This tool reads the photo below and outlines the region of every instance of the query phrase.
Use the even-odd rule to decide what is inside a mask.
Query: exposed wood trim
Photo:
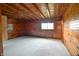
[[[14,8],[13,8],[10,6],[4,3],[4,4],[1,5],[5,5],[3,6],[7,7],[16,12],[18,12],[18,10],[17,10]]]
[[[16,5],[20,8],[23,8],[25,11],[27,15],[27,11],[28,13],[29,11],[21,5],[19,4]],[[36,19],[39,19],[31,13],[29,13],[29,16],[31,16]]]
[[[66,4],[58,4],[57,2],[56,4],[42,3],[41,4],[40,3],[37,4],[37,3],[29,3],[29,4],[25,3],[24,4],[23,3],[20,4],[20,3],[13,3],[13,4],[9,4],[9,3],[3,3],[3,4],[1,4],[3,8],[2,8],[3,9],[2,12],[10,17],[13,17],[19,19],[21,18],[21,19],[33,19],[33,20],[40,20],[40,19],[51,19],[55,17],[63,16],[64,13],[65,12],[65,10],[67,7],[66,7]],[[63,7],[65,5],[65,7]],[[53,11],[53,9],[55,10]],[[8,10],[6,11],[6,10]],[[62,5],[63,5],[63,6]],[[62,7],[63,7],[63,8]],[[55,9],[54,8],[55,8]],[[63,10],[62,10],[63,9]],[[4,12],[5,11],[5,12]]]
[[[19,16],[19,11],[17,9],[16,12],[14,12],[15,10],[12,11],[11,13],[11,10],[8,10],[8,8],[6,8],[7,6],[12,8],[12,7],[7,5],[6,7],[3,7],[3,10],[4,10],[3,12],[3,14],[7,15],[8,17],[11,17],[12,14],[12,18],[16,18],[17,19],[17,18],[20,18],[18,17]],[[29,17],[29,19],[33,19],[29,17],[29,15],[26,15],[24,14],[24,16],[27,16],[23,18],[25,18],[28,19],[28,17]],[[14,10],[15,8],[13,8]],[[5,13],[4,11],[6,11]],[[9,15],[10,14],[10,16]],[[5,9],[5,10],[4,10]],[[8,13],[7,13],[8,12]]]
[[[38,10],[45,19],[45,16],[41,11],[38,6],[34,3],[32,4],[36,7],[35,8],[39,9]]]
[[[51,16],[50,11],[48,4],[49,3],[44,4],[46,5],[47,11],[49,18],[49,20]]]
[[[63,18],[67,10],[69,9],[70,5],[69,3],[69,5],[66,9],[65,7],[65,10],[62,15],[62,21],[63,19]]]
[[[34,13],[30,8],[26,7],[28,6],[24,4],[20,4],[30,12],[32,13],[37,17],[39,17],[38,19],[39,19],[41,18],[36,14],[35,15],[35,11]]]
[[[13,17],[13,16],[18,16],[22,14],[19,14],[20,11],[14,8],[11,6],[6,4],[1,4],[3,6],[3,9],[4,11],[3,11],[5,15],[7,15],[9,17],[9,15],[12,15],[12,16],[10,16],[10,17],[12,17],[12,18],[17,18],[17,17]],[[23,17],[27,19],[29,16],[28,15],[24,15],[28,17]],[[6,13],[6,12],[9,12],[9,13]],[[5,13],[4,11],[6,11]],[[7,7],[9,7],[7,8]],[[9,10],[10,9],[10,10]],[[15,9],[15,10],[14,10]],[[9,14],[10,13],[10,14]],[[12,14],[13,14],[13,15]]]
[[[68,13],[71,12],[72,8],[74,4],[72,3],[70,4],[69,5],[66,9],[62,16],[63,18],[62,19],[64,22],[68,20],[69,19],[71,19],[67,17],[69,16]],[[65,19],[66,14],[67,16]],[[68,18],[68,19],[67,20],[67,18]]]
[[[38,20],[38,17],[34,15],[21,5],[19,3],[18,5],[22,8],[27,12],[29,12],[29,15],[34,17],[36,19],[37,18]]]
[[[0,5],[0,56],[3,55],[3,46],[2,39],[3,41],[2,34],[3,34],[2,29],[2,20],[1,9],[1,3]]]

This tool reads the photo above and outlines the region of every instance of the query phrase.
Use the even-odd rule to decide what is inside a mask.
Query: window
[[[74,20],[70,22],[69,26],[70,24],[69,28],[70,26],[70,29],[75,30],[79,30],[79,20]]]
[[[13,30],[13,24],[8,24],[8,32],[12,32]]]
[[[54,28],[54,23],[41,23],[41,29],[44,30],[53,30]]]

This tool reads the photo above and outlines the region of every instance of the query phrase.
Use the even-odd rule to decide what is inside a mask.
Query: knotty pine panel
[[[78,32],[77,33],[72,31],[72,30],[69,29],[69,26],[68,23],[67,23],[69,20],[72,20],[72,18],[73,18],[79,15],[79,4],[70,4],[70,5],[65,13],[63,18],[64,19],[64,43],[67,48],[68,49],[71,55],[74,55],[74,56],[79,55],[79,38],[78,38],[79,35],[78,35]],[[78,36],[77,35],[78,35]]]
[[[24,28],[23,30],[24,27],[22,26],[24,26],[22,22],[16,21],[18,20],[13,19],[9,18],[11,19],[8,19],[8,24],[13,24],[13,31],[8,33],[8,35],[9,39],[19,37],[17,36],[22,36],[23,34]]]
[[[0,56],[3,55],[3,49],[2,38],[3,40],[2,35],[2,23],[1,12],[1,5],[0,7]]]
[[[70,52],[70,54],[75,56],[76,55],[78,54],[78,50],[77,46],[78,42],[76,38],[75,38],[73,33],[67,28],[69,27],[64,26],[64,43],[66,47],[67,47],[69,52]]]
[[[41,37],[54,38],[58,39],[62,39],[62,21],[61,20],[57,21],[52,21],[50,22],[54,22],[54,30],[41,30],[41,22],[43,21],[39,21],[37,20],[35,21],[31,21],[33,22],[27,21],[25,24],[25,29],[26,35],[36,36]],[[49,20],[45,21],[47,22],[51,21]]]

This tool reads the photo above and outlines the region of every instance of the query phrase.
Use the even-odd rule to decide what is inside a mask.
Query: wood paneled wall
[[[59,18],[58,18],[55,20],[46,20],[48,19],[42,20],[29,20],[31,21],[26,20],[25,22],[19,21],[15,19],[11,18],[8,18],[8,24],[13,24],[13,31],[8,33],[8,37],[9,39],[14,38],[19,36],[32,35],[30,36],[44,37],[51,38],[62,39],[62,20],[57,20],[57,19],[61,19]],[[54,22],[54,30],[41,30],[41,23],[44,22]]]
[[[13,24],[13,31],[8,33],[8,37],[9,39],[18,37],[19,36],[23,36],[24,26],[23,28],[24,24],[23,23],[15,19],[11,18],[8,19],[8,24]]]
[[[64,27],[64,43],[68,49],[71,55],[79,55],[79,51],[77,47],[78,47],[79,43],[78,45],[79,42],[78,39],[77,39],[72,31],[68,28],[67,24],[65,24]]]
[[[1,12],[1,5],[0,7],[0,55],[3,55],[3,51],[2,42],[2,23]]]
[[[77,33],[73,34],[75,33],[73,32],[69,29],[69,25],[68,24],[69,20],[73,20],[71,19],[77,15],[79,15],[79,4],[71,4],[65,13],[64,18],[63,16],[64,22],[64,28],[63,32],[64,30],[63,36],[64,34],[64,43],[68,49],[71,55],[79,55],[79,47],[78,49],[79,45],[79,38],[78,38],[74,35]],[[79,36],[79,35],[78,34],[78,36]]]
[[[28,35],[40,37],[44,37],[51,38],[62,39],[62,21],[61,20],[57,20],[55,21],[51,20],[51,22],[54,22],[54,30],[41,30],[41,23],[44,22],[50,22],[50,20],[45,20],[47,19],[43,20],[38,21],[40,20],[38,20],[30,22],[32,21],[26,21],[25,26],[25,31],[26,35]]]

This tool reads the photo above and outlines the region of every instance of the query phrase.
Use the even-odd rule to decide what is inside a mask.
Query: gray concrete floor
[[[3,43],[4,45],[3,44],[4,48],[4,56],[69,56],[70,55],[64,45],[60,40],[52,39],[41,38],[31,37],[26,36],[24,37],[19,37],[14,39],[8,40]]]

